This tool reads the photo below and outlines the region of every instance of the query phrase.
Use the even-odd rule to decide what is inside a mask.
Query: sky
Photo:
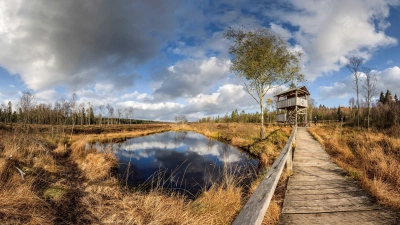
[[[377,88],[379,92],[389,90],[400,95],[400,0],[292,0],[270,1],[223,0],[195,1],[173,0],[120,1],[94,0],[82,1],[78,0],[62,1],[40,0],[29,1],[19,0],[1,0],[0,5],[0,103],[12,102],[16,107],[21,94],[28,91],[34,94],[36,103],[53,103],[61,99],[70,99],[73,92],[77,94],[78,102],[92,105],[96,109],[101,105],[109,104],[118,109],[134,107],[134,118],[167,121],[172,121],[176,115],[185,115],[191,122],[203,117],[229,114],[234,110],[253,112],[259,110],[257,102],[243,89],[245,80],[236,76],[230,69],[232,56],[228,52],[232,43],[222,35],[228,27],[249,29],[266,28],[288,41],[290,50],[302,52],[301,67],[306,80],[298,85],[305,85],[317,105],[321,104],[329,107],[348,106],[350,97],[355,97],[352,75],[345,65],[351,57],[361,57],[365,66],[370,68],[377,77]],[[266,95],[271,98],[276,90],[272,90]],[[288,86],[281,86],[282,91]]]

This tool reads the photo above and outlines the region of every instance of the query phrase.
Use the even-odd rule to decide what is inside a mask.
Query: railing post
[[[264,217],[272,198],[285,164],[290,164],[290,169],[292,162],[292,143],[294,139],[297,129],[296,125],[289,138],[288,142],[285,146],[282,151],[260,183],[259,185],[242,209],[241,211],[232,224],[235,225],[260,225],[262,222]]]
[[[292,149],[293,151],[292,146],[290,146],[289,148],[286,164],[286,169],[289,176],[292,175]]]
[[[297,126],[296,124],[293,129],[295,129],[293,133],[294,134],[293,137],[292,141],[289,147],[287,159],[286,164],[286,166],[287,173],[290,177],[293,173],[293,144],[297,143],[296,142]]]

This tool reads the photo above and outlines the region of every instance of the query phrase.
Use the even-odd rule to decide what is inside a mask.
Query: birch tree
[[[362,59],[360,58],[353,57],[351,58],[350,58],[348,63],[346,66],[352,74],[353,76],[353,87],[356,91],[356,95],[357,113],[357,125],[359,128],[360,118],[360,110],[359,87],[359,83],[362,72]]]
[[[304,77],[300,72],[299,62],[301,54],[297,52],[289,51],[287,42],[283,40],[280,36],[273,34],[265,28],[260,28],[256,30],[249,30],[229,28],[225,33],[226,38],[233,41],[233,45],[230,47],[229,52],[233,57],[231,67],[231,71],[236,72],[239,77],[243,77],[247,80],[244,86],[245,90],[253,97],[260,107],[260,117],[261,121],[260,128],[260,139],[264,139],[264,117],[263,108],[264,98],[267,92],[274,88],[293,81],[302,81]]]
[[[375,74],[373,73],[371,73],[371,69],[365,67],[364,72],[366,76],[364,80],[362,85],[363,93],[367,106],[367,127],[369,130],[370,124],[370,111],[372,98],[377,95],[377,91],[376,87],[377,79]]]

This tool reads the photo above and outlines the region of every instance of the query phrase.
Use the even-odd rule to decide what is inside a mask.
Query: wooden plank
[[[304,195],[292,195],[290,196],[290,200],[298,201],[303,200],[318,200],[329,199],[346,198],[359,197],[363,197],[367,196],[366,193],[358,191],[348,191],[350,192],[331,193],[325,194],[327,193],[322,194]]]
[[[289,207],[283,208],[282,213],[287,214],[306,213],[310,214],[315,213],[338,212],[354,211],[375,210],[381,209],[380,207],[376,205],[356,204],[347,204],[349,205],[331,206],[324,205],[320,206],[309,206]]]
[[[346,182],[338,183],[328,183],[330,182],[323,183],[321,182],[320,184],[310,185],[292,185],[294,184],[288,185],[287,190],[314,190],[333,189],[341,189],[345,190],[351,187],[358,188],[352,185],[349,185],[354,183],[344,183]]]
[[[337,179],[338,176],[336,175],[322,175],[324,174],[318,175],[314,175],[310,174],[308,175],[306,174],[296,173],[296,171],[294,171],[295,177],[291,178],[292,179],[295,181],[320,181],[333,179]]]
[[[297,189],[289,189],[286,191],[286,195],[305,195],[324,194],[329,194],[340,193],[357,191],[361,191],[363,190],[358,187],[348,187],[344,188],[340,188],[322,189],[314,189],[310,190],[310,189],[305,190]]]
[[[324,213],[304,214],[283,214],[278,224],[290,224],[294,225],[315,224],[330,224],[353,225],[360,224],[367,225],[371,224],[372,225],[391,224],[389,225],[400,224],[400,215],[392,211],[372,210],[368,210],[364,211],[337,212]]]
[[[294,155],[293,170],[294,175],[289,178],[280,221],[280,224],[382,224],[400,224],[399,212],[382,208],[380,205],[376,204],[374,199],[368,196],[367,192],[362,190],[354,179],[348,177],[346,172],[336,165],[322,148],[319,143],[315,141],[305,129],[299,127],[299,134],[297,138],[297,143]]]
[[[247,202],[233,223],[235,225],[240,225],[244,224],[253,225],[260,225],[262,221],[267,210],[271,200],[282,172],[288,157],[291,156],[290,151],[292,147],[292,143],[295,139],[297,127],[295,127],[292,132],[291,136],[289,138],[288,142],[263,179],[253,194]]]
[[[329,184],[337,184],[344,183],[353,184],[357,184],[357,182],[352,179],[348,177],[339,177],[341,178],[325,180],[307,181],[301,181],[297,180],[289,179],[288,184],[288,186],[306,185],[310,185]]]
[[[335,210],[335,208],[345,207],[359,205],[364,205],[369,206],[373,205],[373,201],[372,201],[366,196],[357,196],[359,197],[337,198],[316,199],[310,200],[295,200],[291,199],[287,201],[285,201],[284,206],[287,210],[298,210],[304,208],[311,208],[315,210],[320,210],[317,208],[322,208],[326,207]],[[310,213],[314,211],[310,211],[309,213]]]

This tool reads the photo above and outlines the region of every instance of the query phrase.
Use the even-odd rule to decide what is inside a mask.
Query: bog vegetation
[[[104,223],[121,224],[230,224],[257,185],[258,180],[248,183],[243,183],[243,177],[237,177],[233,168],[227,167],[220,180],[212,184],[211,188],[203,190],[194,200],[164,188],[159,180],[153,180],[154,184],[152,189],[148,190],[133,189],[125,186],[125,182],[114,175],[113,170],[118,163],[111,151],[97,151],[97,149],[85,149],[85,143],[92,141],[116,141],[131,137],[170,130],[192,130],[237,146],[259,158],[263,167],[268,168],[287,140],[290,130],[271,126],[266,128],[267,139],[259,141],[259,125],[238,123],[204,124],[132,124],[118,125],[118,118],[110,118],[110,124],[99,121],[96,125],[75,125],[80,121],[90,121],[88,117],[82,117],[66,106],[60,115],[58,110],[49,109],[46,114],[39,114],[41,108],[33,104],[30,109],[16,113],[17,122],[10,120],[0,124],[0,224],[100,224]],[[279,210],[284,190],[284,182],[280,182],[280,196],[274,200],[270,211],[266,216],[266,221],[271,224],[279,219]],[[36,124],[41,121],[48,121],[48,124]],[[102,119],[90,116],[94,121]]]

